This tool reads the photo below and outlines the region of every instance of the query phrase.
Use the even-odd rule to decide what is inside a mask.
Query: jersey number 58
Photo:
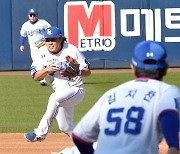
[[[140,133],[142,124],[141,122],[143,118],[144,113],[144,109],[141,107],[132,107],[127,110],[125,122],[123,128],[121,128],[122,122],[122,120],[120,116],[124,111],[124,108],[114,108],[109,110],[107,115],[107,119],[108,123],[114,123],[114,127],[113,130],[111,126],[111,128],[105,128],[104,132],[105,132],[106,135],[116,135],[121,131],[119,130],[123,129],[124,133],[134,134],[135,135]]]

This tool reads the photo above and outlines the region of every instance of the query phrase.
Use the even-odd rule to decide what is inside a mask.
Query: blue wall
[[[53,25],[61,28],[70,43],[76,44],[86,57],[91,63],[91,68],[129,68],[131,61],[131,54],[136,43],[142,40],[154,40],[162,42],[166,46],[168,54],[168,59],[170,67],[180,67],[180,54],[179,50],[180,46],[180,6],[180,0],[162,0],[149,0],[126,0],[98,1],[94,1],[88,0],[84,1],[68,0],[22,0],[0,0],[0,15],[1,19],[0,26],[0,31],[1,35],[0,40],[0,70],[29,70],[31,63],[28,41],[26,39],[25,48],[25,52],[21,53],[19,50],[19,32],[23,23],[28,20],[27,15],[28,8],[37,8],[39,13],[39,18],[43,18]],[[101,29],[99,25],[103,25]],[[103,40],[106,43],[103,45]],[[94,45],[96,41],[96,46]]]
[[[3,0],[5,1],[0,1],[0,19],[1,17],[0,28],[1,26],[0,31],[1,36],[0,39],[0,70],[5,70],[3,69],[11,70],[12,68],[12,54],[13,56],[12,49],[12,44],[11,37],[12,39],[11,26],[11,1],[9,0]]]

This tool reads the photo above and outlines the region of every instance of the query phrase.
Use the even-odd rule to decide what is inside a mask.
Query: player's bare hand
[[[59,71],[59,69],[55,63],[54,62],[50,64],[46,69],[47,72],[50,73],[54,72]]]
[[[20,46],[20,51],[23,52],[24,52],[24,46]]]

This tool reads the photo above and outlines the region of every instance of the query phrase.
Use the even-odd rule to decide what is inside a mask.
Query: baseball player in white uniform
[[[82,154],[154,154],[158,154],[158,146],[163,137],[164,137],[169,147],[169,154],[179,154],[179,140],[178,136],[179,126],[179,116],[178,116],[180,101],[180,91],[176,86],[168,84],[162,81],[163,77],[166,73],[168,65],[166,59],[166,50],[161,43],[152,41],[142,41],[135,47],[132,59],[132,68],[134,73],[137,78],[135,80],[129,81],[110,90],[105,93],[90,110],[81,120],[74,129],[72,135],[74,142]],[[93,149],[92,144],[97,141],[97,146],[95,150]]]
[[[25,38],[28,37],[28,41],[30,46],[30,50],[32,61],[39,57],[38,54],[46,48],[44,38],[44,33],[45,29],[51,26],[47,21],[42,19],[38,19],[38,13],[36,9],[33,8],[28,11],[28,16],[29,20],[24,23],[21,28],[20,33],[20,51],[23,52],[24,52],[24,46]],[[40,81],[40,83],[42,86],[46,86],[47,84],[46,80],[44,79]]]
[[[58,27],[51,27],[47,28],[44,34],[47,49],[43,51],[44,56],[41,60],[33,61],[31,68],[31,73],[34,80],[40,80],[47,76],[49,77],[54,92],[50,95],[46,111],[40,122],[38,127],[33,131],[35,132],[30,132],[25,134],[25,138],[29,141],[33,142],[36,141],[42,141],[47,135],[53,123],[53,120],[56,118],[58,124],[61,131],[67,134],[71,137],[72,130],[74,129],[73,117],[74,113],[74,106],[81,102],[85,94],[84,83],[84,77],[89,76],[91,73],[88,62],[85,58],[83,54],[73,45],[67,43],[65,38]],[[79,69],[77,75],[73,77],[65,76],[63,71],[68,67],[67,57],[71,57],[74,61],[78,62]]]

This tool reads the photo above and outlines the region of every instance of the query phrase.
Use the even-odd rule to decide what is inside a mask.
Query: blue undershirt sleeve
[[[77,136],[72,135],[73,140],[74,142],[81,154],[93,154],[94,152],[94,151],[93,147],[91,143],[87,143],[83,142],[77,138],[75,137]]]
[[[159,118],[162,131],[163,134],[169,147],[174,147],[178,149],[179,149],[179,141],[178,137],[179,129],[179,122],[178,113],[173,111],[171,112],[165,112],[161,114],[160,118]]]
[[[20,36],[20,46],[24,46],[25,38],[26,37]]]

